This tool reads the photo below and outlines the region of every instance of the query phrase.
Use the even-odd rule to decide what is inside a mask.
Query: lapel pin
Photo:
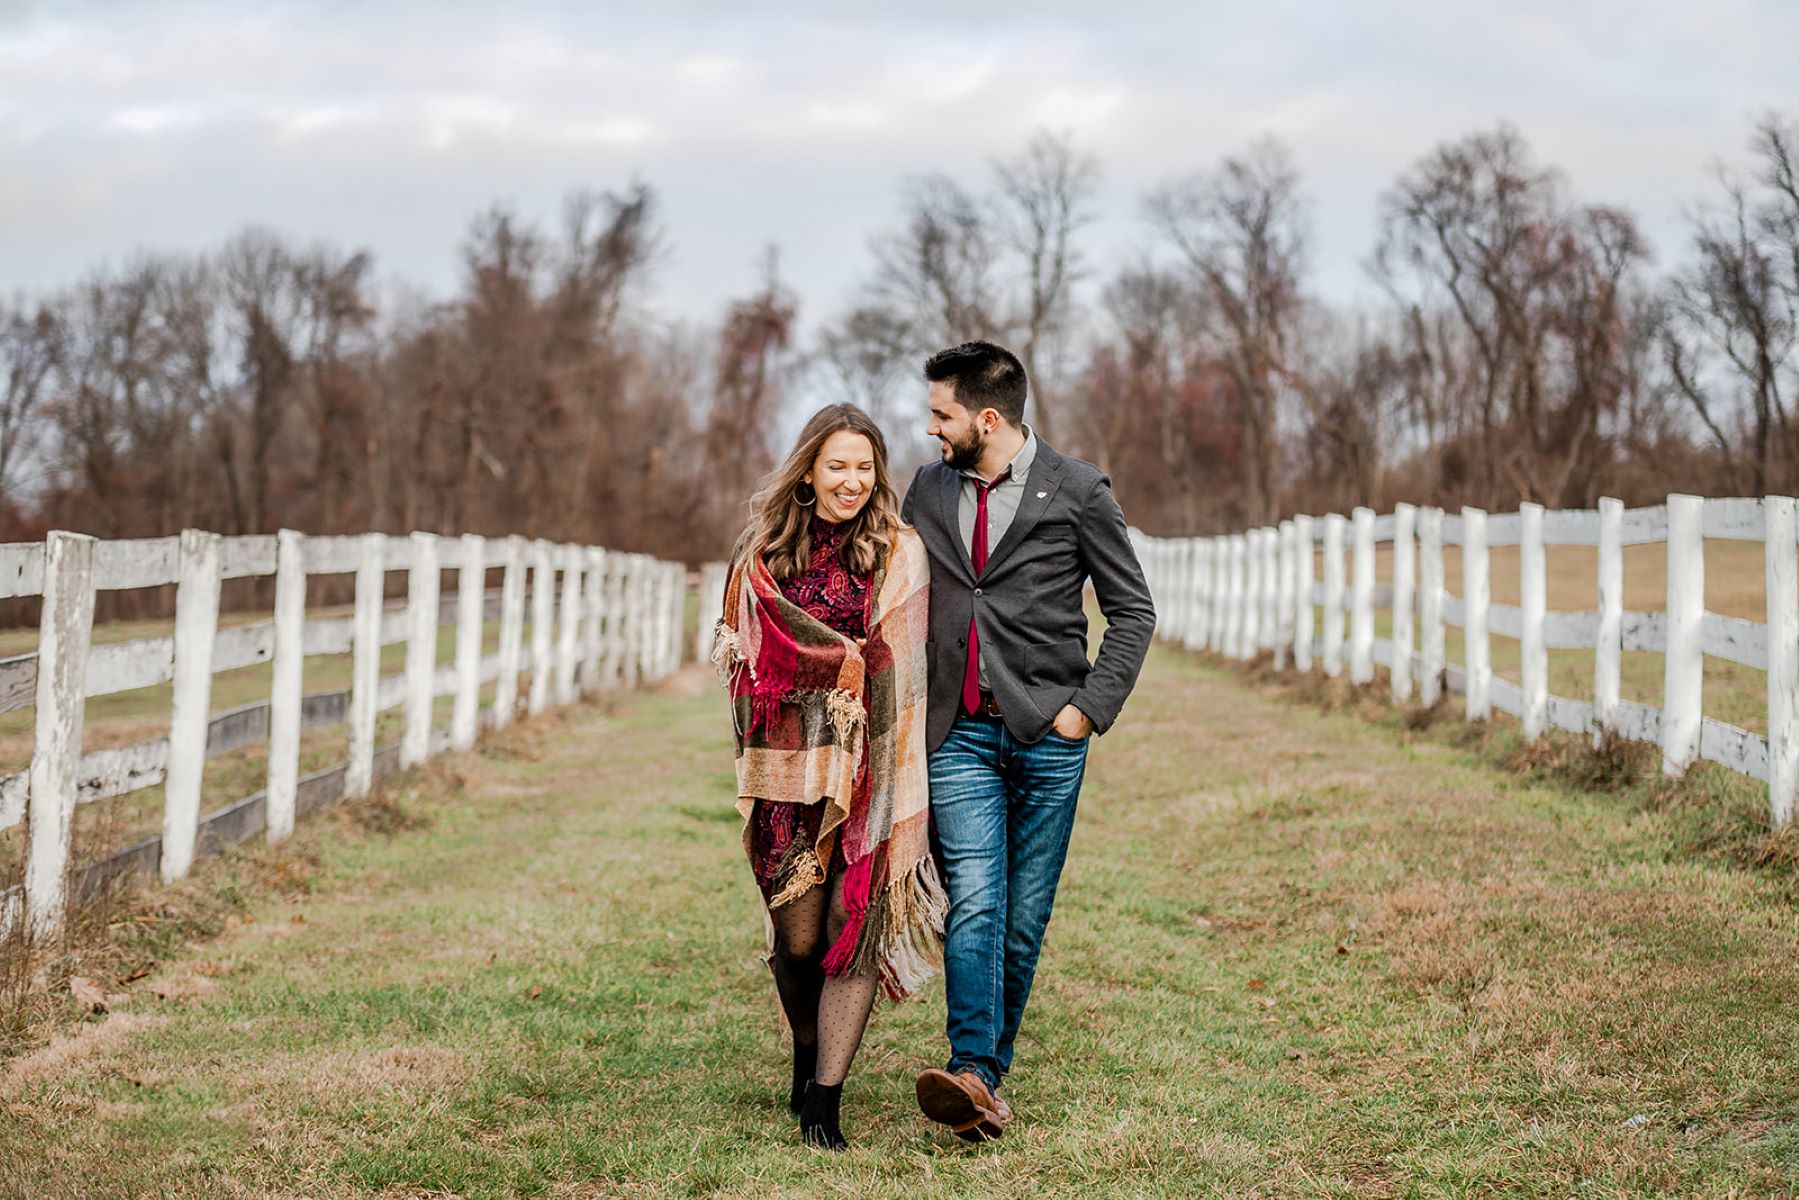
[[[1036,493],[1036,498],[1041,499],[1046,499],[1048,494],[1047,491],[1040,491]]]

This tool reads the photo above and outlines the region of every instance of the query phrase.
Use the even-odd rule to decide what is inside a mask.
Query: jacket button
[[[957,644],[958,648],[965,648],[966,644],[966,637],[959,637],[957,640]]]
[[[973,594],[978,597],[983,595],[983,590],[978,587],[974,589]]]

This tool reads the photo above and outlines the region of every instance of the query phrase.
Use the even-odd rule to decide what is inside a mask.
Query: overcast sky
[[[1799,117],[1799,4],[1789,0],[1517,0],[1504,4],[1427,0],[1248,4],[1003,2],[807,3],[468,4],[464,3],[0,3],[0,292],[48,290],[137,250],[206,250],[249,223],[376,253],[380,275],[444,294],[457,282],[457,247],[471,216],[499,200],[550,224],[567,190],[648,181],[660,194],[670,250],[657,275],[653,302],[662,315],[709,320],[756,283],[763,247],[775,243],[810,324],[844,303],[869,268],[868,237],[894,221],[902,180],[932,170],[981,184],[992,156],[1013,152],[1040,126],[1069,131],[1106,171],[1090,251],[1100,272],[1150,241],[1138,198],[1155,181],[1204,166],[1267,132],[1291,145],[1313,205],[1316,286],[1339,300],[1358,295],[1383,188],[1437,142],[1510,120],[1544,160],[1563,166],[1580,198],[1624,205],[1642,217],[1664,263],[1680,254],[1682,211],[1710,194],[1713,163],[1741,160],[1753,117],[1771,107]]]

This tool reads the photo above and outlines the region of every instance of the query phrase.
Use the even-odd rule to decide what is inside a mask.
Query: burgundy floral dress
[[[847,531],[846,524],[828,522],[814,515],[810,527],[811,548],[808,569],[779,585],[787,599],[838,632],[856,639],[866,638],[871,574],[852,572],[842,563],[841,551]],[[753,873],[765,899],[772,897],[777,870],[795,837],[815,841],[824,809],[822,801],[807,803],[759,799],[751,818],[751,856]]]

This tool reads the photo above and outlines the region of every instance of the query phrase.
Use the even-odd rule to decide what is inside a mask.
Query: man
[[[948,1064],[919,1075],[916,1095],[925,1114],[970,1141],[999,1137],[1012,1114],[997,1092],[1008,1070],[1070,838],[1091,733],[1107,731],[1120,713],[1152,640],[1155,618],[1149,591],[1107,477],[1091,464],[1057,453],[1022,422],[1028,382],[1020,360],[997,344],[974,341],[934,355],[925,365],[930,414],[927,432],[941,442],[942,461],[919,469],[903,502],[902,516],[918,529],[932,561],[927,732],[932,819],[950,907],[945,950]],[[1083,588],[1090,578],[1108,624],[1095,663],[1088,664]]]

